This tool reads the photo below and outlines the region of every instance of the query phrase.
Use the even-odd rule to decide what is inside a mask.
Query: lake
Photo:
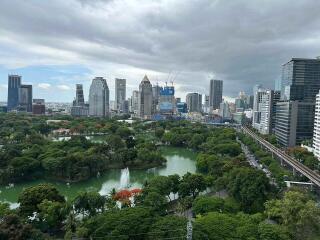
[[[36,185],[40,183],[50,183],[56,186],[57,189],[68,199],[73,199],[80,191],[98,191],[100,194],[105,195],[109,193],[113,188],[120,189],[121,182],[129,182],[129,188],[136,188],[141,187],[146,180],[158,175],[162,175],[165,176],[173,174],[178,174],[181,176],[188,172],[193,173],[196,171],[196,156],[197,154],[188,149],[168,147],[162,147],[161,150],[163,155],[167,160],[166,166],[145,170],[129,170],[129,172],[122,170],[108,170],[99,177],[94,177],[88,180],[77,183],[71,183],[69,186],[65,183],[55,181],[41,180],[31,181],[26,183],[16,184],[12,188],[4,187],[0,187],[0,201],[5,201],[11,203],[16,203],[20,192],[25,188]]]

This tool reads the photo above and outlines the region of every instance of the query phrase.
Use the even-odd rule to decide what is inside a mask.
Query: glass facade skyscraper
[[[222,101],[223,85],[223,81],[221,80],[210,80],[210,87],[209,100],[209,104],[211,109],[219,109],[220,105],[220,104]]]
[[[92,116],[101,117],[105,117],[109,115],[109,89],[107,83],[105,79],[101,77],[97,77],[92,80],[92,83],[90,87],[89,96],[89,115]]]
[[[7,102],[7,106],[8,112],[17,108],[19,104],[19,91],[21,84],[21,76],[17,75],[8,75],[8,91]]]
[[[284,64],[282,69],[281,92],[281,101],[276,104],[276,115],[275,134],[279,143],[287,147],[291,147],[301,143],[303,140],[312,138],[314,121],[315,105],[316,96],[320,88],[320,59],[315,59],[293,58],[288,63]]]

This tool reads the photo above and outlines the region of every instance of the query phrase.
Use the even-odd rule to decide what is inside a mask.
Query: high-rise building
[[[126,79],[122,79],[116,78],[115,81],[115,100],[116,110],[119,112],[123,112],[123,111],[122,107],[124,106],[124,102],[126,99]]]
[[[317,95],[320,88],[320,58],[314,59],[294,58],[290,60],[290,61],[283,65],[282,71],[281,94],[281,100],[303,101],[315,103],[316,93]]]
[[[152,86],[147,76],[145,75],[141,82],[139,86],[139,90],[138,107],[138,114],[140,118],[145,119],[151,119],[152,113],[152,104],[153,100],[152,93]]]
[[[219,115],[224,119],[222,120],[227,120],[231,119],[231,114],[229,106],[230,105],[226,102],[224,101],[220,103],[219,110]]]
[[[187,104],[184,102],[178,102],[176,105],[177,112],[180,113],[187,113],[188,111]]]
[[[102,77],[97,77],[92,80],[92,83],[90,87],[89,96],[89,114],[90,116],[103,117],[109,116],[109,89],[106,80]]]
[[[265,90],[265,94],[262,95],[260,106],[261,117],[259,126],[258,124],[254,125],[257,126],[255,127],[260,126],[256,129],[259,130],[260,133],[265,134],[271,134],[274,130],[275,126],[276,112],[276,104],[280,99],[280,91],[269,90]]]
[[[43,99],[33,99],[33,103],[32,110],[33,114],[38,115],[44,115],[45,113],[45,100]]]
[[[131,107],[130,112],[134,113],[136,115],[138,114],[139,106],[139,91],[135,90],[132,93],[131,101],[131,105],[130,103]]]
[[[174,86],[164,86],[160,91],[160,95],[159,110],[161,114],[167,114],[171,115],[174,113],[175,109],[175,91]]]
[[[8,75],[8,87],[7,106],[7,110],[10,111],[11,111],[17,108],[19,104],[19,91],[21,84],[21,76],[17,75]]]
[[[210,112],[210,106],[209,102],[210,100],[209,95],[205,95],[204,99],[204,103],[203,112],[208,113]]]
[[[260,129],[261,117],[261,105],[263,97],[266,93],[267,92],[263,89],[262,89],[261,85],[256,85],[260,87],[258,88],[259,87],[254,88],[254,97],[252,119],[252,124],[253,128],[258,129]]]
[[[32,112],[32,85],[20,85],[18,97],[19,101],[18,106],[18,111]]]
[[[76,84],[76,97],[74,101],[73,100],[73,105],[71,108],[71,115],[74,116],[79,117],[88,116],[89,114],[89,108],[88,104],[85,104],[84,96],[83,91],[83,85],[81,84]]]
[[[313,138],[313,144],[314,154],[320,161],[320,90],[319,92],[316,96],[315,111],[314,125]]]
[[[285,146],[290,147],[301,143],[303,140],[312,138],[314,125],[314,108],[317,94],[320,88],[320,59],[314,59],[294,58],[282,66],[281,93],[281,101],[276,104],[276,115],[275,134],[279,143]]]
[[[275,134],[279,143],[284,146],[288,147],[292,147],[300,143],[304,140],[312,138],[313,134],[315,103],[296,101],[279,101],[276,106],[276,115]]]
[[[189,112],[202,112],[202,95],[198,93],[188,93],[186,96],[186,100],[188,111]]]
[[[212,109],[218,109],[220,106],[221,101],[222,103],[223,84],[223,81],[221,80],[210,80],[210,89],[209,100],[209,104]]]
[[[83,85],[81,84],[76,84],[76,97],[73,105],[76,106],[83,106],[85,104],[83,90]]]
[[[153,113],[155,113],[159,111],[160,97],[160,92],[164,89],[161,87],[157,84],[158,85],[156,85],[152,87],[153,103]]]

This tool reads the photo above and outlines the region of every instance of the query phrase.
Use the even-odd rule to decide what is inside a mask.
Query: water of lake
[[[76,196],[78,192],[85,191],[98,191],[100,194],[105,195],[109,193],[113,188],[119,189],[121,185],[121,181],[128,181],[130,188],[134,188],[141,187],[146,180],[158,175],[168,176],[166,175],[176,174],[183,175],[188,172],[193,173],[196,171],[195,161],[197,154],[187,149],[167,147],[163,147],[162,150],[163,155],[167,160],[166,166],[159,168],[155,168],[147,170],[129,170],[129,174],[122,170],[122,177],[121,174],[121,170],[110,170],[103,174],[99,177],[95,177],[83,182],[67,184],[66,183],[44,180],[38,180],[26,183],[16,184],[12,188],[4,187],[0,187],[0,201],[5,201],[11,203],[17,202],[18,196],[23,189],[41,183],[51,183],[55,185],[60,192],[68,199],[72,199]]]

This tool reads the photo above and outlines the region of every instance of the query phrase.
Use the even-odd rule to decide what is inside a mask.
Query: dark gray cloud
[[[280,76],[281,65],[293,57],[314,57],[320,54],[320,19],[319,15],[320,1],[316,0],[295,1],[289,0],[236,0],[230,1],[220,0],[181,0],[163,1],[137,0],[89,1],[85,0],[71,1],[58,0],[54,1],[37,1],[1,0],[0,5],[0,51],[4,50],[4,44],[23,49],[28,52],[22,56],[32,63],[32,57],[43,58],[43,65],[49,59],[75,64],[87,64],[92,68],[119,64],[130,67],[157,72],[162,79],[171,71],[182,72],[175,80],[181,92],[196,91],[207,92],[209,76],[224,80],[225,95],[234,96],[241,90],[250,92],[254,84],[261,83],[268,87],[273,87],[274,80]],[[0,64],[7,64],[1,60]],[[20,59],[18,55],[13,57]]]

